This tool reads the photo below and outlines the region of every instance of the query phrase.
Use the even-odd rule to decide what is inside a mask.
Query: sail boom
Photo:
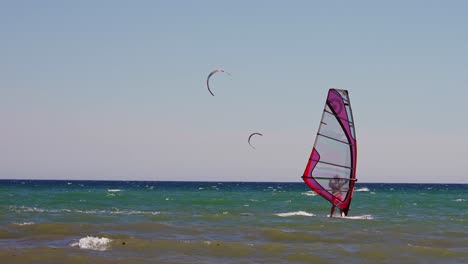
[[[326,180],[333,179],[345,179],[349,181],[357,181],[357,179],[351,179],[339,177],[332,177],[334,178],[326,177],[316,177],[306,176],[302,176],[302,178],[320,179],[328,179]]]

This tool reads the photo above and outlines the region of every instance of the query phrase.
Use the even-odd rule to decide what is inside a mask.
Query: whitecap
[[[37,213],[71,213],[94,214],[108,214],[131,215],[157,215],[161,213],[158,211],[151,211],[129,210],[119,210],[117,207],[112,210],[94,210],[66,209],[45,209],[33,207],[26,207],[22,206],[18,208],[16,207],[10,207],[10,210],[19,213],[27,212],[28,213],[32,212]]]
[[[109,244],[112,240],[108,238],[102,237],[103,238],[87,236],[82,238],[77,242],[71,244],[72,248],[77,246],[81,249],[87,249],[94,250],[103,251],[107,250],[110,246]]]
[[[130,210],[126,210],[120,211],[119,210],[110,212],[111,214],[115,214],[132,215],[157,215],[161,213],[157,211],[148,211]]]
[[[315,216],[314,214],[305,212],[306,211],[298,211],[294,212],[282,213],[274,214],[281,217],[298,216]]]
[[[453,201],[458,202],[463,202],[467,200],[461,198],[457,199],[453,200]]]
[[[16,225],[23,226],[32,225],[36,223],[33,222],[25,222],[21,223],[12,223]]]
[[[109,189],[106,191],[111,192],[119,192],[123,190],[119,189]]]
[[[315,196],[318,194],[313,191],[308,191],[303,193],[302,194],[302,195],[311,196]]]
[[[338,218],[351,219],[357,219],[372,220],[374,219],[372,215],[362,215],[360,216],[346,216],[340,217]]]
[[[359,188],[354,191],[358,192],[369,192],[369,189],[366,187],[361,187],[363,188]]]
[[[251,216],[254,214],[250,213],[241,213],[238,215],[245,216]]]

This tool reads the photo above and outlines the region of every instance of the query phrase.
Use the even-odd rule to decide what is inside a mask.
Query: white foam
[[[369,189],[366,187],[361,187],[363,188],[359,188],[354,191],[358,192],[369,192]]]
[[[77,242],[71,244],[72,248],[77,246],[81,249],[87,249],[94,250],[103,251],[107,250],[110,246],[111,239],[103,237],[102,238],[96,237],[87,236],[87,237],[82,238]]]
[[[133,215],[157,215],[161,213],[158,211],[143,211],[135,210],[131,210],[129,211],[122,211],[121,210],[122,214]]]
[[[44,213],[71,213],[94,214],[104,214],[104,215],[108,214],[129,215],[157,215],[162,212],[156,211],[151,211],[129,210],[120,210],[116,208],[112,210],[88,210],[72,209],[74,210],[68,209],[45,209],[33,207],[26,207],[23,206],[19,207],[10,207],[10,210],[19,213],[25,212]]]
[[[304,194],[302,195],[311,196],[315,196],[318,194],[313,191],[308,191],[301,194]]]
[[[254,214],[250,213],[241,213],[238,215],[245,216],[251,216]]]
[[[119,189],[109,189],[106,191],[111,192],[119,192],[123,190]]]
[[[355,219],[368,220],[372,220],[374,219],[372,215],[362,215],[360,216],[342,216],[344,217],[339,216],[338,218],[351,219]]]
[[[453,200],[453,201],[458,202],[463,202],[467,200],[461,198],[457,199]]]
[[[16,225],[23,226],[32,225],[36,223],[33,222],[25,222],[21,223],[12,223]]]
[[[306,211],[298,211],[294,212],[282,213],[274,214],[281,217],[300,216],[315,216],[314,214],[305,212]]]

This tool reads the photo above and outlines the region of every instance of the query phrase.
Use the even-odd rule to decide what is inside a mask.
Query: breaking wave
[[[69,209],[46,209],[34,207],[26,207],[22,206],[20,207],[10,207],[10,210],[19,213],[27,212],[40,213],[70,213],[93,214],[102,214],[107,215],[105,214],[126,215],[157,215],[161,213],[158,211],[151,211],[129,210],[121,210],[117,209],[111,210],[91,210]]]
[[[302,194],[302,195],[311,196],[315,196],[318,194],[313,191],[308,191],[303,193]]]
[[[370,190],[366,187],[361,187],[363,188],[359,188],[354,191],[358,192],[369,192]]]
[[[295,211],[297,212],[280,213],[274,215],[282,217],[299,216],[315,216],[314,214],[305,212],[306,211]]]
[[[111,239],[103,237],[102,238],[96,237],[89,236],[81,238],[78,242],[76,242],[71,244],[70,246],[74,247],[78,247],[81,249],[88,249],[92,250],[103,251],[107,250],[110,246]]]
[[[12,223],[15,225],[24,226],[36,224],[33,222],[24,222],[22,223]]]

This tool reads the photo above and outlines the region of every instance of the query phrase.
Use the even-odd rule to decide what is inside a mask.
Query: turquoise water
[[[330,204],[315,194],[303,183],[240,183],[218,182],[138,182],[2,180],[0,184],[0,263],[156,263],[342,263],[345,258],[347,263],[468,263],[468,185],[442,184],[357,184],[348,218],[328,218]]]

